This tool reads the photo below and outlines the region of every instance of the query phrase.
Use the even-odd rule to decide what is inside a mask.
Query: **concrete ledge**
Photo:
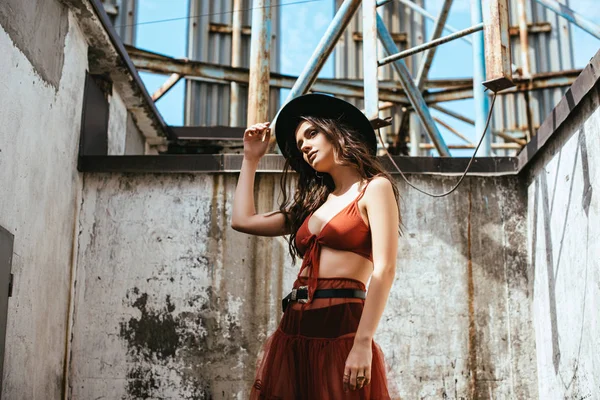
[[[168,155],[146,156],[83,156],[79,158],[78,169],[82,172],[122,172],[145,173],[182,173],[186,172],[219,173],[228,172],[239,173],[244,155],[238,154],[208,154],[206,155]],[[409,174],[421,174],[458,175],[463,173],[466,168],[470,158],[442,157],[416,157],[394,156],[393,159],[402,171]],[[490,176],[513,175],[518,174],[518,161],[516,157],[479,157],[474,160],[468,175]],[[281,173],[284,165],[284,158],[280,155],[267,154],[263,157],[259,165],[258,172]],[[391,174],[398,174],[388,158],[384,156],[379,158]]]

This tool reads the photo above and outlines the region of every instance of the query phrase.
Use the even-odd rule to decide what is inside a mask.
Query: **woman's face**
[[[321,172],[328,171],[335,162],[335,155],[333,146],[324,133],[307,121],[303,121],[298,127],[295,134],[296,144],[302,155],[304,160],[316,170]]]

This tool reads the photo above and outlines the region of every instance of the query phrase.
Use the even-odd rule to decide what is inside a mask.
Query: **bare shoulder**
[[[388,196],[390,195],[394,196],[393,188],[393,184],[386,177],[382,176],[375,176],[371,181],[367,187],[365,191],[365,195],[372,196]]]

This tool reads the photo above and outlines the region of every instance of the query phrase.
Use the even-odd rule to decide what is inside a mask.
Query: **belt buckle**
[[[298,299],[296,300],[300,303],[308,303],[310,299],[309,294],[308,286],[300,286],[297,290],[302,290],[306,290],[307,296],[307,298],[305,299]],[[297,292],[295,293],[292,295],[297,297]]]

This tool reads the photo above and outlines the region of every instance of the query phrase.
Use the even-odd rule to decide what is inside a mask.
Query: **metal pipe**
[[[483,23],[479,23],[479,24],[447,36],[442,37],[420,45],[418,45],[404,51],[389,56],[382,59],[378,61],[378,65],[382,66],[394,61],[402,59],[425,50],[430,49],[437,46],[476,32],[483,30]]]
[[[416,82],[417,88],[422,92],[435,54],[436,48],[434,47],[424,51],[417,75]],[[430,41],[437,39],[441,36],[448,17],[450,8],[452,4],[453,0],[444,0],[441,10],[435,22],[433,31],[429,40]],[[418,122],[415,118],[411,118],[410,140],[412,145],[410,150],[412,156],[418,156],[420,150],[419,145],[421,138],[421,130]],[[409,120],[402,115],[401,116],[400,132],[406,129],[406,124]]]
[[[292,99],[306,93],[316,79],[322,67],[333,50],[343,32],[349,23],[360,4],[362,0],[345,0],[340,6],[328,28],[303,70],[290,92],[286,100],[286,103]]]
[[[421,93],[416,86],[405,64],[402,60],[397,60],[392,65],[398,74],[402,85],[412,105],[419,117],[426,131],[435,145],[440,156],[450,156],[449,150],[435,124]],[[387,54],[394,54],[398,52],[397,47],[392,38],[381,17],[377,14],[377,29],[380,40]]]
[[[414,11],[420,14],[426,18],[432,21],[436,21],[436,18],[421,7],[412,2],[408,0],[397,0],[401,3],[410,8]],[[449,25],[445,25],[444,30],[451,32],[457,32],[459,30]],[[380,0],[377,2],[377,6],[381,6],[388,3],[393,0]],[[471,45],[472,41],[469,38],[463,37],[462,39]]]
[[[563,4],[560,3],[554,0],[535,0],[535,1],[576,25],[585,31],[599,39],[600,39],[600,26],[589,21],[582,16]]]
[[[174,85],[178,83],[182,76],[176,73],[173,73],[167,80],[163,85],[153,93],[151,97],[153,101],[157,101],[169,91]]]
[[[363,67],[365,114],[370,121],[379,117],[378,82],[377,44],[376,7],[376,0],[363,0],[362,6],[363,20]]]
[[[491,135],[488,135],[483,132],[486,124],[486,119],[489,109],[489,102],[484,90],[483,83],[485,79],[485,57],[484,38],[482,32],[478,32],[473,35],[473,71],[474,75],[473,80],[473,93],[475,109],[475,133],[485,135],[480,150],[480,156],[491,156]],[[473,25],[482,23],[483,16],[482,9],[481,0],[471,0],[471,22]]]
[[[437,104],[432,104],[430,107],[455,118],[463,122],[473,125],[475,124],[475,121],[460,114],[452,110],[446,108]]]
[[[434,46],[433,48],[426,50],[424,54],[418,71],[416,80],[418,89],[423,91],[435,53],[436,49]],[[437,19],[436,19],[432,34],[430,38],[430,42],[440,37],[447,20],[453,0],[444,0],[443,4]]]
[[[232,25],[231,63],[232,67],[241,67],[242,17],[242,0],[233,0]],[[231,82],[230,91],[231,94],[230,99],[230,111],[229,126],[237,126],[239,123],[239,106],[240,88],[238,82]]]
[[[443,126],[447,129],[452,133],[467,143],[467,144],[474,145],[471,141],[459,132],[454,128],[442,120],[438,118],[434,117],[434,120],[438,123]]]
[[[270,63],[271,21],[271,0],[255,0],[252,15],[252,28],[251,43],[250,66],[248,108],[247,126],[268,120],[269,99]]]

